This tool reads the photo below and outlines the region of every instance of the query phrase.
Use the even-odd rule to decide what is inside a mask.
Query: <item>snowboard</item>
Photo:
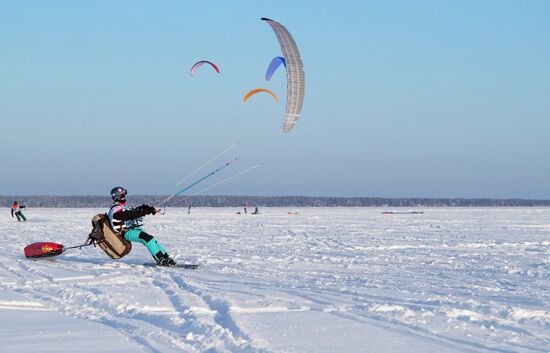
[[[169,268],[173,268],[192,269],[197,269],[199,266],[199,264],[189,264],[187,263],[183,264],[179,264],[167,266],[160,266],[155,263],[145,263],[144,266],[149,267]]]

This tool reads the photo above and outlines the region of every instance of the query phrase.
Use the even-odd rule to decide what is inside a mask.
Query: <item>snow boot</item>
[[[160,257],[157,262],[157,265],[160,266],[175,266],[176,264],[176,263],[168,254],[164,254],[164,256]]]

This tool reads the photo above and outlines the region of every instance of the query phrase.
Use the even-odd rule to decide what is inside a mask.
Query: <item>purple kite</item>
[[[284,58],[279,56],[273,59],[267,69],[265,77],[266,81],[270,81],[271,78],[279,66],[282,64],[286,67],[286,62]]]

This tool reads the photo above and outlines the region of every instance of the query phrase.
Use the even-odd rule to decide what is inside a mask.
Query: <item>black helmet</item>
[[[125,188],[121,187],[116,187],[111,190],[111,196],[114,202],[122,202],[126,201],[127,190]]]

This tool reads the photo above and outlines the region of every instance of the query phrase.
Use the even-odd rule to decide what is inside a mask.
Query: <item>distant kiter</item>
[[[28,220],[26,218],[20,210],[26,207],[25,205],[19,205],[17,201],[14,201],[13,205],[11,207],[11,216],[14,217],[14,215],[16,216],[18,221],[20,222]]]

